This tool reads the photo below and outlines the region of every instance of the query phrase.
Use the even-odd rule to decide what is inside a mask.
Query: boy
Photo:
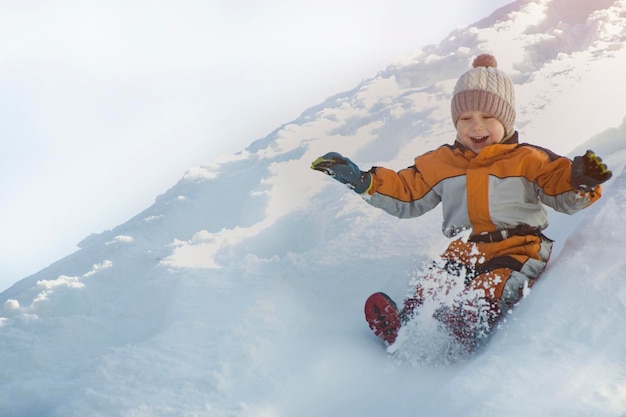
[[[472,68],[460,77],[454,89],[451,105],[452,119],[457,132],[456,141],[415,158],[414,165],[397,172],[377,166],[364,173],[353,162],[337,153],[331,152],[314,161],[311,168],[326,173],[363,195],[368,203],[400,218],[417,217],[443,203],[443,234],[453,240],[441,257],[442,261],[433,265],[417,285],[415,295],[405,300],[403,310],[399,312],[394,302],[385,293],[374,293],[365,303],[366,320],[374,333],[388,344],[394,343],[401,325],[407,322],[427,300],[447,295],[453,286],[460,283],[461,290],[454,297],[454,301],[436,310],[434,317],[446,325],[466,352],[472,352],[486,341],[489,333],[503,316],[520,300],[525,290],[533,285],[547,265],[553,243],[541,233],[548,225],[544,204],[560,212],[572,214],[589,206],[601,196],[601,184],[611,177],[611,172],[591,150],[571,161],[548,150],[518,142],[518,135],[514,128],[515,116],[513,83],[506,74],[499,70],[494,56],[483,54],[475,59]]]

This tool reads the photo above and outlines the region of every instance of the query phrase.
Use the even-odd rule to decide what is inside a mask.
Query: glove
[[[571,181],[573,187],[579,191],[588,192],[593,191],[594,188],[612,177],[612,173],[597,155],[592,150],[588,150],[583,156],[578,156],[574,158],[572,166]]]
[[[368,172],[361,171],[358,166],[349,159],[336,152],[330,152],[318,158],[312,163],[311,168],[329,175],[340,182],[348,185],[356,192],[361,194],[367,191],[370,187],[372,183],[372,175]]]

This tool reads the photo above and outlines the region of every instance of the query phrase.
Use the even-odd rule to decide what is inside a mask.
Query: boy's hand
[[[590,191],[600,184],[603,183],[612,177],[612,173],[602,161],[603,160],[591,150],[587,150],[587,152],[582,156],[575,157],[572,166],[571,182],[573,187],[578,190],[586,192]]]
[[[372,181],[372,175],[368,172],[361,171],[358,166],[349,159],[336,152],[330,152],[318,158],[312,163],[311,168],[322,172],[331,176],[342,183],[347,184],[356,192],[360,194],[365,192],[370,188]]]

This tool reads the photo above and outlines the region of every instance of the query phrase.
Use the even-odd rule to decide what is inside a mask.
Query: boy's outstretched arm
[[[330,152],[318,158],[312,163],[311,168],[322,172],[345,184],[349,185],[355,192],[362,194],[368,191],[372,185],[372,175],[368,172],[361,171],[357,165],[349,159],[336,152]]]
[[[599,185],[603,183],[612,177],[612,173],[602,161],[603,160],[591,150],[587,150],[587,152],[582,156],[575,157],[572,164],[571,183],[574,188],[580,191],[587,192],[591,192]]]

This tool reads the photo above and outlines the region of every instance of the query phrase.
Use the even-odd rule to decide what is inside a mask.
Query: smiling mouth
[[[469,138],[476,144],[480,144],[485,142],[489,137],[490,136],[475,136]]]

